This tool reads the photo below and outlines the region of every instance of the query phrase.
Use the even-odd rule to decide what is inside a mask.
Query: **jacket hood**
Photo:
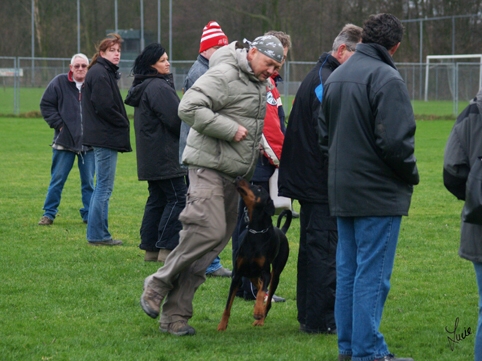
[[[129,90],[125,100],[125,104],[135,107],[139,106],[142,96],[146,88],[152,80],[157,78],[161,79],[165,79],[169,85],[174,88],[173,81],[173,75],[171,74],[163,75],[165,74],[158,74],[154,75],[135,75],[134,78],[133,84]]]
[[[228,45],[221,48],[214,53],[209,60],[209,64],[210,68],[223,63],[227,63],[237,67],[239,67],[240,71],[248,77],[250,81],[255,82],[261,82],[254,74],[249,64],[247,59],[247,55],[248,49],[241,45],[236,40]]]

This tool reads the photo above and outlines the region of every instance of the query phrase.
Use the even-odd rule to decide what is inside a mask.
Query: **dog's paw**
[[[264,318],[260,319],[259,319],[253,322],[253,326],[264,326]]]
[[[227,328],[227,323],[221,322],[220,322],[217,328],[218,331],[225,331]]]

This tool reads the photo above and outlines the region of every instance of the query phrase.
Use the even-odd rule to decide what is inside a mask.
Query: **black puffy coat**
[[[309,72],[302,82],[296,94],[286,130],[279,170],[279,195],[299,200],[316,203],[328,203],[327,178],[327,159],[323,157],[318,143],[317,124],[320,102],[315,93],[315,89],[319,86],[321,81],[325,82],[330,75],[340,64],[335,58],[328,53],[322,54],[314,68]]]
[[[118,67],[106,59],[99,57],[96,63],[91,67],[87,73],[84,84],[82,100],[83,144],[90,146],[110,149],[121,152],[128,152],[132,151],[130,143],[130,124],[127,116],[122,98],[118,87],[117,80],[119,76],[117,72]]]
[[[178,115],[178,106],[180,101],[173,84],[172,74],[166,75],[159,74],[155,76],[148,76],[136,75],[133,84],[128,93],[125,103],[134,107],[134,125],[136,140],[137,167],[139,180],[159,180],[175,178],[186,175],[187,171],[180,166],[178,159],[181,120]]]
[[[377,44],[358,44],[352,57],[334,71],[327,80],[320,113],[320,122],[327,133],[324,139],[328,142],[329,156],[328,183],[330,211],[332,215],[342,217],[397,216],[407,215],[413,191],[413,185],[418,184],[419,178],[414,151],[415,120],[407,88],[391,57],[385,48]]]

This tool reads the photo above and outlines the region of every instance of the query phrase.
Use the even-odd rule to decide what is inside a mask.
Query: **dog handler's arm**
[[[243,130],[239,128],[239,124],[224,113],[218,112],[227,105],[229,92],[227,80],[223,72],[211,67],[203,76],[202,75],[184,95],[179,105],[178,113],[180,118],[199,133],[212,137],[228,141],[235,141],[236,133]]]

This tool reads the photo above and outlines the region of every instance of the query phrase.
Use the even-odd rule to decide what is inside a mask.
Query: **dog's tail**
[[[283,233],[286,234],[291,224],[292,218],[292,211],[290,210],[284,210],[279,214],[277,222],[277,228],[280,228]],[[282,219],[285,218],[286,216],[286,220],[282,228],[280,227]]]

